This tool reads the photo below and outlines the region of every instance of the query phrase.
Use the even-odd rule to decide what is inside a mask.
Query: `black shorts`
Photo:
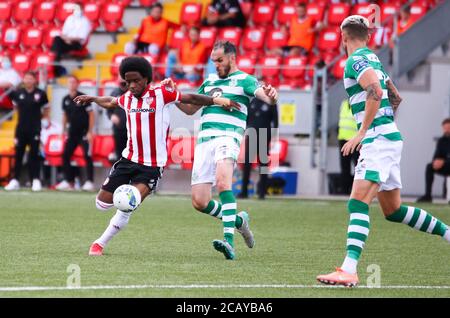
[[[163,167],[151,167],[136,163],[122,157],[113,166],[108,177],[102,185],[103,190],[113,193],[118,187],[124,184],[132,184],[141,183],[147,185],[149,188],[151,193],[155,190],[163,172]]]

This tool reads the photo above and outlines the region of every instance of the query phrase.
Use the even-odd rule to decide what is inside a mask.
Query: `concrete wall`
[[[440,124],[442,120],[450,115],[449,103],[450,85],[450,63],[432,63],[431,68],[431,80],[429,92],[412,91],[405,90],[401,92],[403,98],[403,102],[398,111],[397,120],[398,126],[404,138],[404,145],[402,159],[402,171],[403,193],[409,195],[418,195],[423,194],[424,190],[425,176],[425,167],[427,163],[431,161],[436,144],[434,140],[442,135]],[[441,195],[443,180],[442,178],[436,178],[433,189],[434,195]]]

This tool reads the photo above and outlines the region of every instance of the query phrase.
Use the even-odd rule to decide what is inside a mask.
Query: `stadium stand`
[[[214,27],[201,26],[200,39],[209,50],[217,39],[229,40],[239,48],[238,62],[239,68],[282,89],[307,89],[311,87],[315,64],[321,62],[327,63],[336,62],[330,71],[334,79],[342,78],[345,59],[340,57],[340,31],[338,27],[344,18],[350,14],[358,14],[368,16],[371,12],[368,3],[350,5],[347,0],[340,3],[328,0],[317,1],[299,0],[294,1],[273,0],[269,1],[242,1],[241,7],[248,21],[246,29],[230,27],[218,29]],[[3,54],[11,55],[13,66],[22,73],[29,69],[43,69],[50,80],[54,79],[53,61],[55,56],[49,52],[53,38],[60,33],[64,20],[71,14],[73,4],[79,1],[43,0],[26,0],[18,1],[6,0],[0,2],[0,42]],[[72,72],[82,79],[85,86],[96,87],[101,91],[107,87],[116,87],[119,62],[127,55],[123,53],[124,43],[132,39],[137,30],[124,25],[124,16],[127,9],[134,8],[142,8],[150,6],[156,0],[85,0],[84,5],[84,12],[93,25],[94,32],[100,33],[107,32],[116,34],[116,43],[111,43],[104,52],[95,52],[94,57]],[[207,9],[209,1],[181,1],[175,0],[164,3],[165,15],[175,24],[179,24],[183,27],[172,30],[165,41],[165,48],[158,56],[144,55],[155,67],[156,80],[163,78],[165,71],[165,63],[168,49],[179,48],[186,37],[187,26],[200,25]],[[286,46],[289,36],[282,27],[289,23],[296,14],[295,6],[298,2],[307,3],[307,13],[315,22],[323,22],[326,26],[316,37],[313,49],[305,56],[284,57],[273,55],[272,50]],[[111,141],[108,136],[98,135],[94,143],[94,160],[99,166],[109,166],[108,153]],[[382,22],[387,22],[391,29],[400,7],[409,1],[403,0],[380,1]],[[415,22],[423,17],[436,3],[435,1],[417,0],[411,2],[411,15]],[[58,165],[62,151],[58,146],[58,137],[54,137],[45,147],[48,160],[54,165]],[[190,154],[181,150],[174,158],[170,158],[169,167],[189,169]],[[192,145],[196,140],[174,139],[169,138],[169,145],[173,148]],[[110,65],[100,68],[100,74],[90,64],[101,63]],[[80,52],[74,52],[80,57],[86,57],[89,52],[85,46]],[[192,84],[180,79],[179,87],[193,88]],[[75,152],[80,155],[78,160],[75,155],[73,160],[83,165],[82,152]]]

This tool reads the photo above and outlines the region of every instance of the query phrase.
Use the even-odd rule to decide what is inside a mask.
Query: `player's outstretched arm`
[[[394,110],[395,111],[396,111],[402,101],[402,99],[396,87],[390,78],[386,82],[386,84],[388,92],[388,98],[390,103]]]
[[[255,97],[264,102],[271,105],[275,105],[277,103],[278,99],[278,93],[276,89],[269,84],[270,85],[262,85],[264,86],[258,88],[255,92]]]
[[[97,104],[101,107],[107,109],[114,108],[118,106],[117,99],[116,97],[108,96],[95,96],[85,95],[81,95],[74,98],[74,102],[78,104],[82,104],[82,105],[93,102]]]

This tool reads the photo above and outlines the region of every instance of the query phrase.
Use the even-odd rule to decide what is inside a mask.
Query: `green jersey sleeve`
[[[254,97],[256,91],[260,86],[256,78],[252,76],[247,76],[245,80],[242,82],[243,86],[244,92],[246,95]]]

